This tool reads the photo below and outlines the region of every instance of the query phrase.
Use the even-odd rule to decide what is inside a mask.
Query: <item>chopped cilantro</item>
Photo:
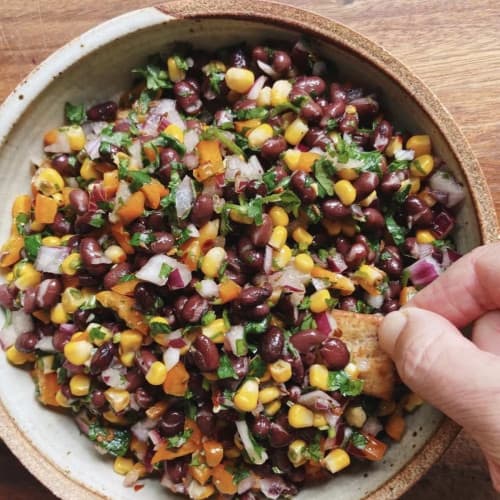
[[[154,235],[151,231],[148,231],[140,233],[138,232],[133,234],[130,240],[130,245],[136,247],[146,247],[156,239]]]
[[[235,118],[238,120],[248,120],[253,119],[264,120],[268,117],[269,113],[267,109],[262,107],[257,107],[250,109],[240,109],[235,112]]]
[[[154,143],[157,146],[164,147],[168,147],[174,149],[179,155],[183,156],[186,152],[186,148],[184,144],[174,137],[166,133],[162,133],[158,138],[150,142]]]
[[[278,185],[277,178],[275,170],[271,169],[264,173],[262,179],[264,183],[269,191],[273,191],[277,186]]]
[[[250,361],[248,375],[250,377],[255,377],[259,378],[263,376],[267,368],[267,364],[263,361],[259,354],[257,355]]]
[[[304,298],[297,308],[300,310],[309,310],[311,301],[310,297],[304,297]]]
[[[229,357],[224,353],[220,358],[219,366],[217,370],[217,374],[219,379],[225,379],[230,378],[239,379],[232,365]]]
[[[172,88],[173,86],[172,82],[169,80],[167,71],[166,71],[155,65],[147,65],[145,68],[133,69],[132,72],[133,73],[141,75],[146,81],[146,85],[148,90],[156,91],[161,89],[165,89]]]
[[[300,330],[313,329],[317,327],[316,323],[312,315],[311,314],[307,314],[303,320],[300,326]]]
[[[320,442],[321,434],[317,433],[311,443],[306,449],[304,454],[307,459],[315,462],[319,462],[323,458],[323,454],[321,448]]]
[[[244,329],[245,335],[254,334],[260,334],[264,333],[267,329],[269,325],[269,321],[267,317],[265,318],[259,322],[245,322],[244,327]]]
[[[216,318],[216,315],[214,311],[208,311],[202,316],[201,320],[201,324],[204,326],[206,326],[213,322]]]
[[[221,84],[225,79],[225,73],[216,71],[209,74],[208,77],[211,89],[217,94],[221,94]]]
[[[16,217],[15,221],[16,227],[17,230],[20,235],[25,235],[26,233],[26,225],[29,223],[30,219],[29,215],[25,213],[19,213]]]
[[[300,199],[293,191],[289,190],[285,190],[280,196],[278,203],[288,212],[292,212],[295,217],[298,217],[298,212],[300,207],[302,203]]]
[[[169,276],[173,269],[172,267],[165,263],[162,263],[161,268],[160,266],[159,278],[162,279],[166,278]]]
[[[234,470],[232,474],[232,479],[234,484],[238,484],[246,478],[250,476],[250,474],[249,470],[241,468]]]
[[[345,371],[342,370],[340,371],[329,372],[328,379],[328,387],[330,391],[339,390],[343,396],[356,396],[362,393],[363,385],[363,380],[354,380],[349,377]]]
[[[321,220],[321,212],[317,204],[310,204],[312,205],[308,205],[305,209],[305,212],[307,216],[309,221],[314,224],[318,224]]]
[[[289,102],[288,102],[274,106],[270,113],[270,117],[274,117],[285,112],[286,111],[291,111],[297,114],[301,111],[300,110],[299,106],[303,103],[300,103],[296,101],[293,104]]]
[[[180,55],[175,54],[172,56],[178,69],[180,70],[187,71],[189,68],[188,64],[186,59],[180,56]]]
[[[151,97],[147,91],[143,91],[140,95],[136,102],[134,103],[134,107],[138,113],[142,114],[146,114],[149,108],[149,105],[151,101]],[[136,124],[135,127],[137,128]]]
[[[338,124],[337,120],[332,118],[329,118],[326,125],[326,131],[329,132],[333,131],[337,128]]]
[[[405,170],[409,168],[409,161],[407,160],[393,160],[388,166],[388,171],[393,172],[401,170]]]
[[[135,279],[135,275],[133,274],[126,274],[120,277],[118,282],[121,283],[127,282],[131,281]]]
[[[89,225],[96,228],[101,228],[106,224],[106,220],[103,213],[97,212],[90,218]]]
[[[189,240],[192,236],[189,228],[182,228],[182,229],[175,226],[172,226],[172,232],[176,240],[177,245],[181,245]]]
[[[385,219],[386,226],[394,241],[397,246],[402,245],[404,242],[406,234],[406,229],[403,227],[398,225],[392,215],[388,215]]]
[[[132,170],[128,169],[122,165],[120,165],[118,171],[119,169],[119,178],[129,181],[129,185],[130,189],[134,192],[140,189],[143,185],[148,184],[152,181],[151,176],[146,172],[142,170]]]
[[[219,140],[222,144],[225,147],[233,153],[240,156],[244,158],[245,156],[244,152],[234,141],[229,138],[223,130],[221,130],[214,126],[210,126],[206,129],[205,129],[201,136],[201,140]]]
[[[178,448],[185,444],[189,439],[194,431],[191,429],[185,429],[184,431],[174,436],[167,438],[167,446],[170,448]]]
[[[36,260],[39,250],[42,245],[41,241],[42,239],[40,234],[35,234],[31,235],[24,236],[24,244],[27,258],[32,262]]]
[[[313,169],[315,177],[319,184],[329,196],[333,196],[334,192],[334,187],[333,178],[336,172],[336,170],[331,160],[324,156],[314,162]]]
[[[168,323],[160,321],[150,321],[149,325],[151,334],[153,336],[160,334],[168,333],[172,330],[171,329]]]
[[[99,327],[94,327],[90,329],[89,334],[89,338],[92,342],[96,340],[104,340],[106,337],[106,333]]]
[[[361,450],[365,448],[368,442],[367,438],[362,434],[356,431],[353,431],[352,435],[351,433],[350,441],[353,446]]]
[[[394,194],[393,199],[397,204],[403,204],[406,200],[410,192],[411,188],[411,184],[409,182],[401,188]]]
[[[124,456],[128,451],[130,443],[130,434],[127,430],[115,429],[101,426],[94,423],[89,426],[88,436],[91,441],[95,441],[97,446],[113,456]]]
[[[85,109],[83,104],[79,105],[74,105],[66,101],[64,109],[65,117],[68,123],[73,124],[80,125],[87,119]]]

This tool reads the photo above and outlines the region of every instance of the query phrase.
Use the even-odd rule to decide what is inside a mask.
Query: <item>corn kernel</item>
[[[357,170],[349,167],[350,168],[342,168],[337,171],[337,176],[344,180],[352,181],[358,178],[359,174]]]
[[[86,141],[85,135],[83,130],[81,126],[73,125],[65,128],[65,133],[68,139],[71,150],[76,151],[80,151],[85,147]]]
[[[121,363],[125,366],[130,368],[130,367],[134,366],[136,357],[135,352],[128,352],[124,353],[121,353],[119,358]]]
[[[304,273],[310,273],[314,267],[314,262],[310,255],[309,255],[305,253],[299,253],[301,254],[297,254],[295,258],[294,263],[295,268]]]
[[[411,162],[410,167],[410,174],[415,177],[424,177],[429,175],[432,171],[434,167],[434,161],[433,157],[429,154],[425,154],[419,156]]]
[[[329,310],[329,302],[331,299],[331,295],[327,289],[323,289],[315,292],[310,296],[310,310],[315,313],[320,313]]]
[[[344,367],[344,372],[352,379],[357,379],[359,376],[359,370],[358,366],[355,363],[351,362]]]
[[[344,205],[349,206],[353,204],[356,198],[357,193],[355,188],[352,183],[348,180],[343,179],[336,182],[334,188],[336,194],[340,200]]]
[[[120,345],[122,353],[135,352],[139,350],[142,344],[144,338],[142,334],[134,330],[127,329],[120,333]]]
[[[307,448],[307,444],[304,440],[298,439],[290,443],[288,450],[288,457],[290,461],[294,466],[294,467],[298,467],[306,463],[307,459],[305,456],[305,453]]]
[[[279,400],[275,400],[275,401],[269,403],[265,405],[264,410],[266,416],[271,417],[277,414],[279,410],[280,410],[282,405],[280,401]]]
[[[101,177],[98,171],[95,167],[95,162],[94,162],[88,158],[85,158],[80,169],[80,175],[83,179],[88,181],[98,179]]]
[[[273,137],[274,132],[272,128],[269,124],[265,123],[260,125],[255,128],[249,133],[247,137],[249,146],[253,148],[261,148],[265,142],[269,139]]]
[[[353,105],[347,105],[345,109],[345,113],[350,114],[356,114],[357,112],[357,110],[355,106]]]
[[[379,287],[384,281],[386,276],[384,272],[373,265],[366,264],[362,264],[354,274],[353,277],[357,283],[371,295],[380,295]]]
[[[85,297],[79,289],[71,287],[67,287],[62,294],[61,299],[62,304],[66,313],[71,314],[75,312],[85,301]]]
[[[75,235],[72,234],[64,234],[60,239],[61,245],[66,246],[71,238]]]
[[[114,461],[113,468],[116,473],[121,475],[125,475],[132,470],[134,466],[134,462],[132,459],[119,456],[117,457],[116,457]]]
[[[42,274],[38,271],[35,268],[31,263],[25,262],[20,262],[15,265],[13,271],[15,280],[15,284],[17,288],[24,291],[28,288],[34,287],[40,283],[42,278]]]
[[[286,361],[280,359],[273,363],[269,364],[269,370],[274,381],[278,383],[284,383],[291,379],[292,375],[292,368],[290,363]]]
[[[290,261],[292,257],[292,251],[288,245],[284,245],[278,250],[273,250],[272,266],[273,270],[279,270],[284,268]]]
[[[110,410],[105,412],[101,415],[105,418],[104,419],[113,424],[119,425],[122,426],[129,425],[129,421],[125,417],[121,415],[117,415],[114,411]]]
[[[321,413],[314,413],[314,417],[313,426],[320,429],[328,426],[328,421],[327,421],[325,416]]]
[[[146,379],[151,385],[158,386],[163,384],[166,378],[167,374],[167,369],[164,363],[160,362],[161,361],[153,362],[146,375]]]
[[[172,123],[167,126],[164,131],[164,134],[174,137],[175,139],[181,143],[185,142],[184,141],[184,133],[182,129],[177,125]]]
[[[125,410],[129,406],[130,400],[130,393],[124,389],[110,388],[103,393],[106,399],[115,413],[119,413]]]
[[[61,390],[58,390],[55,396],[55,399],[59,406],[66,408],[72,407],[69,401],[64,395]]]
[[[68,322],[69,316],[64,309],[63,304],[61,303],[57,303],[56,305],[52,307],[50,314],[50,319],[52,323],[57,324],[62,324]]]
[[[44,237],[41,241],[42,245],[45,246],[54,247],[61,246],[61,240],[59,237],[55,236],[46,236],[48,237]]]
[[[362,428],[365,423],[367,419],[366,411],[360,406],[354,406],[346,409],[344,415],[348,424],[353,427]]]
[[[89,394],[90,388],[90,376],[83,374],[75,374],[70,380],[69,386],[72,395],[79,397],[85,396]]]
[[[35,353],[25,353],[20,351],[13,345],[7,349],[6,354],[7,359],[11,364],[16,365],[22,365],[26,363],[31,362],[35,360]]]
[[[423,230],[418,230],[416,233],[416,239],[417,243],[422,244],[430,244],[434,242],[435,238],[431,231],[421,229]]]
[[[235,210],[231,210],[229,213],[229,216],[232,221],[242,224],[251,224],[255,223],[253,218],[241,213],[240,212]]]
[[[78,271],[81,267],[82,263],[80,254],[76,252],[72,253],[65,258],[61,264],[61,271],[66,275],[70,276],[74,276]]]
[[[278,250],[284,246],[287,240],[288,235],[286,227],[282,226],[275,226],[272,232],[271,237],[268,242],[271,247]]]
[[[377,195],[377,191],[375,190],[373,190],[369,195],[359,202],[360,205],[365,208],[369,207],[378,197]]]
[[[347,467],[350,465],[350,456],[346,451],[341,448],[336,448],[328,453],[328,455],[324,458],[322,462],[324,466],[330,473],[334,474]]]
[[[286,211],[282,207],[278,206],[274,206],[269,210],[269,215],[274,226],[282,226],[286,227],[289,223],[289,217]]]
[[[167,69],[170,80],[175,83],[185,79],[186,74],[185,70],[181,68],[177,65],[175,57],[169,57],[167,60]]]
[[[242,94],[247,93],[253,85],[255,80],[255,76],[253,72],[244,68],[232,67],[227,70],[225,76],[225,80],[227,85],[229,89]]]
[[[402,136],[398,135],[394,135],[390,140],[384,151],[384,154],[388,157],[394,157],[395,153],[403,149],[403,140]]]
[[[36,221],[32,221],[30,225],[30,228],[31,232],[42,232],[44,229],[46,225],[47,224]]]
[[[301,142],[304,136],[305,136],[309,129],[308,125],[300,118],[297,118],[286,128],[284,136],[285,140],[290,144],[295,146]],[[299,160],[300,162],[300,155]]]
[[[234,396],[233,401],[236,408],[240,411],[246,412],[250,412],[254,410],[257,406],[258,402],[259,390],[259,385],[257,379],[247,379],[241,386],[237,391]]]
[[[67,360],[71,363],[76,366],[81,366],[87,362],[90,359],[93,347],[91,343],[87,341],[83,340],[75,341],[72,340],[64,346],[64,354]]]
[[[61,191],[64,188],[65,184],[63,177],[59,173],[58,171],[53,168],[49,167],[43,167],[38,169],[33,178],[33,183],[37,190],[47,196],[50,196]]]
[[[211,339],[215,343],[224,343],[224,335],[228,330],[226,323],[222,317],[213,321],[209,324],[202,327],[202,334],[206,336]]]
[[[92,322],[88,324],[85,330],[86,338],[87,339],[91,340],[92,343],[98,347],[105,343],[109,341],[113,338],[113,332],[108,328],[97,323]]]
[[[412,149],[415,153],[416,157],[423,155],[429,155],[431,152],[431,141],[429,135],[416,135],[409,138],[406,144],[406,149]]]
[[[205,255],[202,260],[201,269],[205,276],[210,278],[214,278],[218,276],[218,273],[223,263],[227,259],[227,254],[224,248],[216,246],[210,249]]]
[[[272,92],[271,87],[267,86],[264,86],[260,91],[256,102],[257,106],[262,107],[266,107],[271,106],[272,102],[271,101],[271,96]]]
[[[313,412],[306,407],[300,404],[294,404],[290,409],[288,413],[288,421],[291,426],[295,428],[305,428],[313,426],[314,418]]]
[[[127,256],[123,249],[120,246],[116,245],[111,245],[104,251],[104,255],[112,261],[112,263],[116,264],[125,262]]]
[[[259,391],[259,402],[263,404],[266,404],[271,402],[279,398],[281,393],[280,392],[278,388],[274,386],[270,386],[272,387],[267,387]]]
[[[284,104],[288,102],[288,97],[292,89],[292,84],[287,80],[276,80],[273,85],[271,90],[270,101],[271,106],[275,107]]]
[[[423,399],[415,393],[409,393],[403,400],[404,404],[403,407],[406,412],[413,412],[413,411],[424,403]]]
[[[328,370],[325,365],[319,364],[312,364],[309,369],[309,382],[311,386],[324,391],[329,390],[329,374]]]
[[[300,245],[308,246],[311,245],[314,239],[313,235],[312,235],[302,227],[298,227],[293,231],[292,236],[292,238]]]

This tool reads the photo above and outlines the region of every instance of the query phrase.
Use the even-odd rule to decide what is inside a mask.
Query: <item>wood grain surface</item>
[[[454,117],[469,141],[487,178],[495,202],[496,212],[500,216],[500,158],[498,145],[500,141],[500,35],[500,2],[483,0],[286,0],[292,4],[335,19],[362,33],[385,47],[410,68],[434,91]],[[148,1],[134,0],[0,0],[0,100],[1,102],[22,78],[53,51],[74,37],[101,22],[126,11],[150,5]],[[500,498],[491,488],[485,463],[478,448],[470,438],[462,433],[444,456],[414,488],[403,497],[407,500],[477,499],[486,500]],[[19,500],[47,500],[55,498],[28,473],[4,445],[0,443],[0,499]]]

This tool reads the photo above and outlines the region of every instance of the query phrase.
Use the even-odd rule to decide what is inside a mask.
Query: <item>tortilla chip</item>
[[[378,341],[377,331],[382,319],[382,315],[373,315],[354,313],[346,311],[334,310],[332,314],[337,323],[338,330],[337,334],[341,333],[340,337],[346,344],[351,354],[351,361],[356,364],[360,372],[359,378],[364,380],[363,394],[387,400],[391,400],[395,382],[395,367],[391,359],[380,347]]]

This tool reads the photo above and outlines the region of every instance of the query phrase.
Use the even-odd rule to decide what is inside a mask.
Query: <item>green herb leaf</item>
[[[210,310],[203,315],[201,319],[201,324],[204,326],[206,326],[213,322],[216,318],[216,315],[214,311]]]
[[[229,138],[223,130],[221,130],[214,126],[210,126],[202,133],[201,138],[203,140],[218,140],[228,149],[233,153],[242,157],[245,158],[244,152],[234,141]]]
[[[329,372],[328,379],[328,389],[331,391],[339,390],[343,396],[356,396],[362,393],[363,385],[363,380],[354,380],[349,377],[345,371],[342,370],[340,371]]]
[[[24,213],[19,213],[16,217],[15,221],[16,227],[17,230],[20,235],[25,235],[26,233],[26,225],[29,223],[30,219],[29,215]]]
[[[96,340],[104,340],[106,337],[106,333],[99,327],[94,327],[90,329],[89,334],[89,339],[93,342]]]
[[[118,282],[121,283],[127,282],[131,281],[135,279],[135,274],[131,274],[126,274],[120,277]]]
[[[136,247],[141,247],[146,248],[150,244],[156,240],[155,235],[150,231],[140,233],[138,232],[133,234],[130,240],[130,245]]]
[[[138,74],[142,76],[146,81],[146,85],[148,90],[156,91],[160,89],[165,89],[172,88],[173,86],[172,82],[169,80],[167,71],[162,69],[155,65],[148,65],[144,68],[136,69],[132,69],[132,73]]]
[[[162,133],[160,137],[152,141],[157,145],[163,147],[168,147],[174,149],[178,154],[182,156],[186,153],[186,146],[174,137],[166,133]],[[159,145],[155,143],[160,142]]]
[[[402,170],[405,170],[409,168],[410,162],[407,160],[394,160],[388,165],[388,169],[390,172],[394,172]]]
[[[351,433],[350,441],[353,446],[361,450],[365,448],[368,442],[367,438],[362,434],[356,431],[353,431],[352,435]]]
[[[401,246],[404,242],[407,230],[403,227],[398,225],[392,215],[388,215],[385,219],[386,227],[393,239],[396,245]]]
[[[40,234],[34,234],[32,235],[28,235],[24,237],[24,242],[26,254],[28,259],[32,262],[36,260],[39,250],[42,245],[41,241],[42,239]]]
[[[238,484],[245,479],[250,476],[250,474],[249,470],[241,468],[237,469],[232,472],[232,479],[234,484]]]
[[[269,112],[266,108],[260,107],[256,107],[251,109],[240,109],[235,112],[235,116],[236,120],[249,120],[253,119],[264,120],[269,116]]]
[[[268,328],[269,324],[269,321],[267,317],[265,318],[259,322],[245,322],[244,327],[244,329],[245,335],[254,334],[261,334],[265,332]]]
[[[187,71],[189,68],[188,64],[186,59],[180,56],[180,55],[175,54],[172,56],[178,69],[180,70]]]
[[[217,94],[221,94],[221,84],[225,79],[225,73],[216,71],[209,74],[208,78],[211,89]]]
[[[184,431],[176,435],[169,438],[167,438],[167,444],[168,448],[178,448],[185,444],[189,439],[193,433],[193,429],[185,429]]]
[[[232,365],[229,357],[224,353],[220,358],[220,362],[217,371],[218,378],[221,379],[233,378],[237,380],[238,377]]]
[[[74,105],[66,101],[64,109],[65,117],[68,123],[73,124],[79,125],[83,123],[86,119],[86,115],[85,108],[83,104],[78,105]]]
[[[165,263],[162,263],[161,268],[160,266],[159,278],[162,279],[166,278],[169,276],[173,269],[172,267]]]
[[[259,378],[263,376],[267,368],[267,364],[263,361],[259,354],[257,355],[250,361],[248,375],[250,377],[255,377]]]
[[[127,430],[115,429],[108,427],[104,427],[94,423],[89,426],[88,436],[90,440],[96,442],[96,445],[114,457],[123,456],[127,453],[130,443],[130,434]]]
[[[154,337],[156,335],[161,334],[168,333],[172,330],[171,329],[168,323],[166,323],[158,321],[150,321],[149,323],[151,335]]]
[[[300,199],[293,191],[289,190],[285,190],[280,196],[279,203],[287,212],[291,212],[296,217],[298,217],[298,212],[300,207],[302,203]]]
[[[403,204],[406,200],[407,199],[411,189],[411,185],[409,182],[405,185],[399,190],[394,194],[393,199],[397,204]]]
[[[140,189],[143,185],[151,183],[152,179],[150,175],[146,172],[142,170],[131,170],[119,165],[119,178],[123,180],[127,180],[130,184],[129,185],[130,189],[134,192]]]
[[[316,179],[321,186],[329,196],[333,196],[334,192],[334,185],[333,180],[336,170],[331,160],[324,156],[314,162],[313,167],[314,174]]]
[[[103,213],[96,212],[91,218],[89,222],[89,225],[96,228],[101,228],[106,224],[106,220]]]

